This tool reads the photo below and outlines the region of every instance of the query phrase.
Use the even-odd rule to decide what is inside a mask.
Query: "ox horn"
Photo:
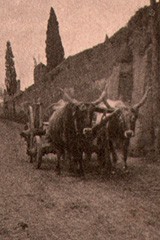
[[[103,99],[104,104],[105,104],[108,109],[113,109],[113,106],[112,108],[106,99]]]
[[[108,121],[114,116],[120,112],[120,109],[115,109],[114,112],[111,113],[106,116],[105,116],[103,120],[101,120],[101,122],[95,125],[92,129],[92,133],[94,137],[94,139],[97,135],[97,134],[102,127],[105,126]]]
[[[140,101],[140,102],[134,105],[133,108],[133,109],[138,110],[145,102],[148,96],[148,94],[152,88],[153,87],[149,87],[146,91],[144,95]]]
[[[59,87],[58,89],[62,92],[68,101],[74,104],[79,104],[80,102],[75,99],[71,98],[71,96],[69,96],[68,92],[67,94],[65,90]]]
[[[108,82],[105,86],[105,87],[103,91],[98,99],[92,102],[92,104],[97,105],[103,101],[105,104],[105,100],[104,100],[107,94],[107,90],[110,82]]]

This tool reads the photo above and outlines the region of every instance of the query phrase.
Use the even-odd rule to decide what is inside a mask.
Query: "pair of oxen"
[[[62,89],[60,89],[63,93],[67,101],[61,101],[52,105],[54,111],[49,120],[49,126],[46,135],[47,140],[53,147],[57,156],[57,169],[59,174],[61,171],[61,157],[69,160],[71,166],[76,164],[79,174],[84,175],[83,160],[83,154],[87,155],[86,159],[90,159],[93,152],[97,153],[97,157],[101,168],[106,165],[106,170],[110,173],[115,170],[117,159],[117,146],[121,148],[123,155],[124,165],[124,169],[127,170],[127,159],[130,140],[135,134],[135,127],[140,107],[144,104],[147,98],[150,88],[147,88],[141,100],[133,106],[128,106],[121,101],[113,101],[106,99],[108,85],[106,85],[104,90],[101,95],[96,101],[90,102],[80,102],[74,99]]]

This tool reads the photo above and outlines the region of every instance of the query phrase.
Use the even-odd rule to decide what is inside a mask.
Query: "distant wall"
[[[43,79],[47,72],[47,68],[43,63],[39,63],[39,64],[35,66],[34,71],[34,84],[39,84]]]

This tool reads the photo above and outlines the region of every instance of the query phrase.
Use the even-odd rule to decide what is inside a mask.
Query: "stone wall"
[[[39,64],[35,66],[34,71],[34,84],[39,84],[43,79],[47,72],[47,68],[43,63],[39,63]]]

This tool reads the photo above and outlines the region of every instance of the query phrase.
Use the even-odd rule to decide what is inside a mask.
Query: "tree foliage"
[[[54,68],[62,62],[64,58],[64,49],[62,44],[61,39],[59,32],[59,26],[56,15],[53,8],[51,8],[50,12],[50,16],[48,22],[47,30],[46,47],[46,51],[47,65],[48,71],[52,70]]]
[[[14,56],[12,50],[10,41],[7,41],[6,48],[7,46],[6,50],[5,61],[5,68],[6,72],[5,77],[5,83],[7,91],[8,94],[10,95],[14,95],[16,91],[17,88],[16,73],[14,61]]]
[[[156,0],[150,0],[150,5],[153,6],[156,4]]]

